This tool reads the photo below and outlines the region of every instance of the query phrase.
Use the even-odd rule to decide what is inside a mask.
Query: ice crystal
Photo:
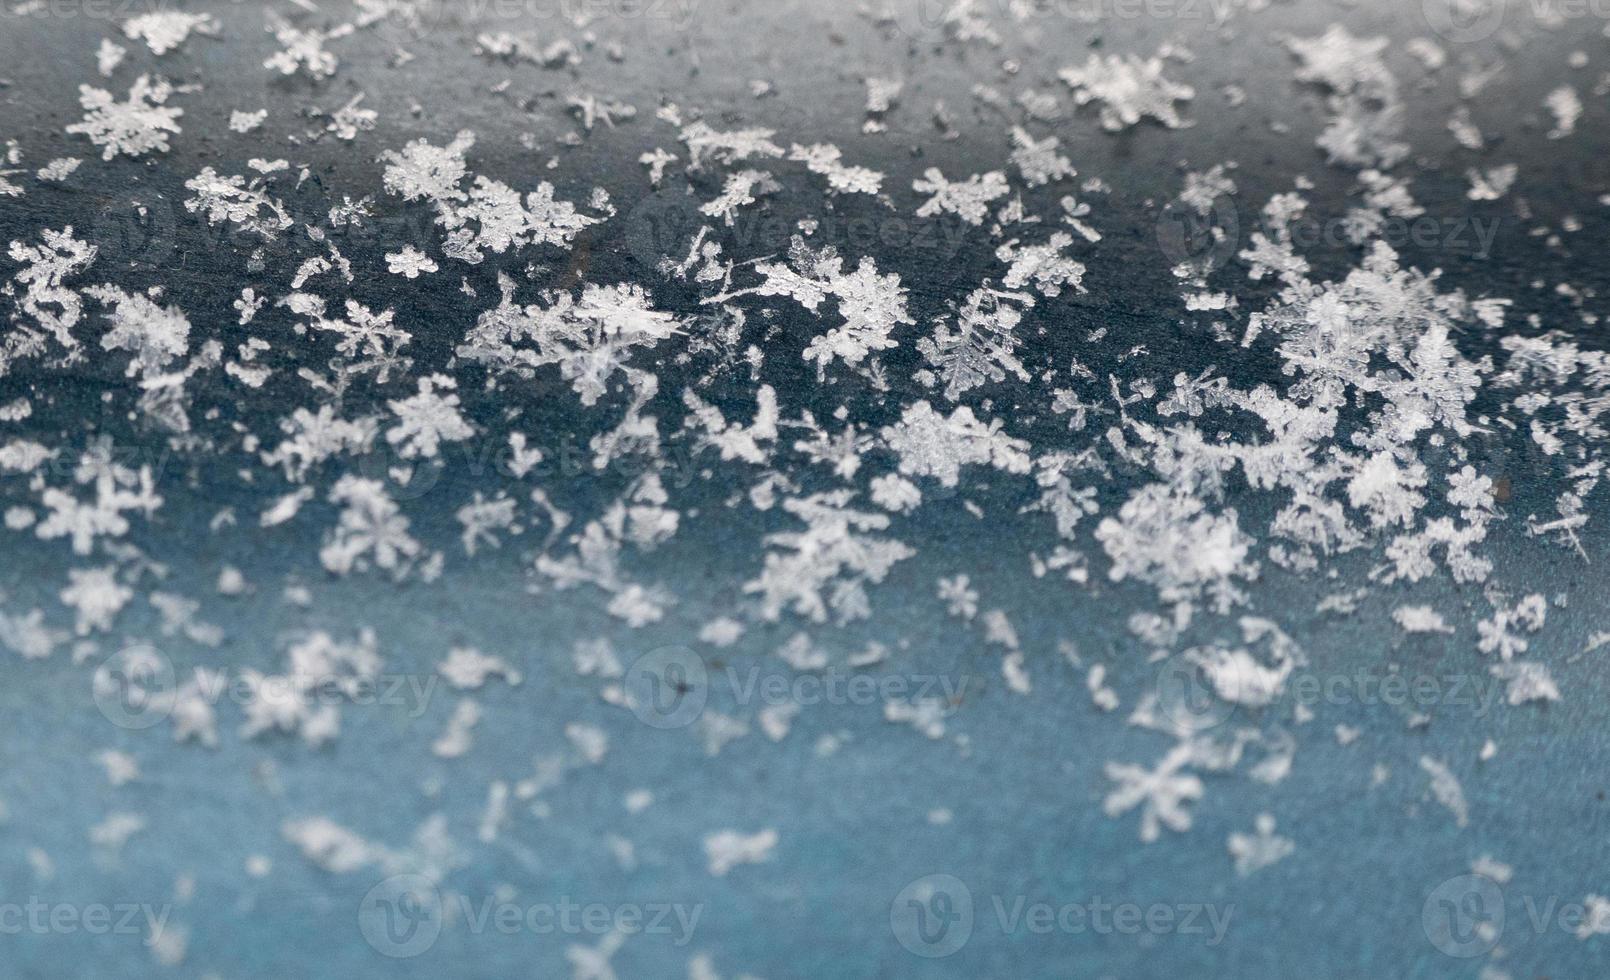
[[[926,169],[922,178],[913,181],[913,189],[932,196],[916,211],[917,217],[930,217],[944,213],[953,214],[971,225],[981,225],[988,212],[989,203],[1008,194],[1009,189],[1005,174],[999,170],[973,175],[961,182],[950,182],[937,167]]]
[[[185,187],[195,195],[184,202],[185,209],[191,213],[204,212],[209,224],[230,222],[269,241],[275,240],[281,232],[291,227],[293,221],[282,205],[263,191],[261,179],[254,179],[249,183],[244,176],[221,176],[209,166],[203,168],[197,176],[186,181]]]
[[[1137,807],[1141,809],[1140,840],[1149,843],[1157,840],[1163,827],[1180,833],[1190,828],[1193,819],[1185,804],[1201,798],[1205,788],[1198,777],[1182,770],[1192,757],[1192,747],[1187,743],[1173,749],[1151,770],[1134,764],[1108,762],[1105,767],[1107,778],[1119,784],[1104,800],[1103,808],[1108,817],[1115,817]]]
[[[1029,442],[1005,435],[1001,420],[992,420],[987,425],[976,418],[970,406],[955,407],[948,418],[934,410],[926,400],[920,400],[907,407],[898,423],[882,429],[882,436],[889,448],[900,456],[899,471],[908,475],[935,477],[943,486],[957,486],[962,465],[983,464],[1021,475],[1030,471]]]
[[[149,76],[141,75],[130,88],[128,100],[119,104],[109,91],[86,85],[80,85],[80,101],[86,112],[85,119],[66,128],[67,133],[87,136],[95,145],[102,148],[102,159],[108,161],[119,155],[138,157],[153,151],[166,153],[169,149],[168,136],[181,132],[176,120],[185,113],[182,108],[165,106],[173,88],[165,81],[152,82]]]
[[[1163,62],[1157,57],[1143,59],[1134,54],[1102,56],[1091,54],[1083,68],[1067,67],[1058,73],[1062,81],[1074,90],[1075,100],[1081,106],[1093,101],[1101,103],[1100,116],[1103,129],[1117,131],[1135,125],[1148,116],[1170,128],[1186,126],[1174,106],[1175,102],[1193,100],[1195,92],[1190,86],[1174,83],[1163,76]]]
[[[192,32],[204,34],[216,34],[219,29],[218,21],[211,14],[164,10],[141,15],[124,22],[123,29],[125,36],[132,40],[145,42],[153,54],[160,56],[183,45]]]
[[[761,575],[743,585],[744,593],[761,595],[761,616],[775,621],[786,608],[815,622],[826,622],[830,609],[840,623],[869,616],[870,608],[864,585],[881,581],[894,565],[916,553],[898,541],[878,537],[871,533],[886,530],[891,520],[885,515],[851,509],[852,492],[841,490],[782,501],[783,509],[807,525],[804,531],[775,532],[764,539],[769,550]]]
[[[439,374],[418,378],[418,393],[405,399],[389,401],[388,406],[397,417],[397,423],[385,433],[386,440],[398,448],[399,455],[405,459],[420,457],[429,458],[436,456],[441,442],[462,441],[474,436],[474,430],[464,419],[459,410],[459,396],[453,391],[457,383],[450,377]]]
[[[606,393],[609,380],[616,373],[627,372],[635,348],[652,348],[681,330],[673,315],[652,309],[646,292],[637,284],[606,286],[588,283],[577,297],[569,293],[547,293],[543,305],[521,305],[514,302],[514,282],[501,276],[502,303],[482,314],[458,348],[459,357],[530,377],[539,367],[558,365],[561,377],[570,382],[584,405],[592,405]]]

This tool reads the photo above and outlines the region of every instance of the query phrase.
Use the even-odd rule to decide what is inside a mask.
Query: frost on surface
[[[529,32],[435,0],[298,1],[262,15],[144,12],[108,25],[67,63],[108,88],[66,86],[42,117],[0,133],[0,196],[8,224],[0,290],[0,642],[17,685],[78,678],[103,710],[126,695],[162,715],[147,742],[133,729],[78,753],[98,792],[160,800],[173,751],[245,759],[287,845],[327,875],[425,873],[453,901],[451,827],[472,827],[477,877],[586,862],[774,892],[799,858],[776,848],[792,827],[649,824],[689,798],[652,780],[700,785],[701,767],[802,774],[768,783],[782,807],[819,772],[909,751],[911,786],[932,796],[974,767],[1145,843],[1206,826],[1226,888],[1282,884],[1323,853],[1278,796],[1285,781],[1344,788],[1446,835],[1474,833],[1519,750],[1487,710],[1562,729],[1595,710],[1594,671],[1610,641],[1596,595],[1610,482],[1610,361],[1602,349],[1603,288],[1582,274],[1607,212],[1533,149],[1576,162],[1600,134],[1604,90],[1590,45],[1569,55],[1570,82],[1510,63],[1536,41],[1513,19],[1490,48],[1397,35],[1346,5],[1314,15],[1236,1],[1212,32],[1132,49],[1128,23],[1073,59],[1046,4],[945,2],[922,24],[876,3],[854,13],[863,36],[796,31],[802,59],[824,35],[834,50],[807,84],[757,64],[733,94],[696,32],[661,51],[612,17],[560,18]],[[1349,671],[1399,681],[1433,669],[1479,682],[1483,710],[1299,701],[1300,683]],[[305,811],[319,766],[374,753],[419,766],[375,787],[376,814]],[[733,702],[751,667],[792,684],[877,682],[855,704]],[[183,822],[152,807],[145,818],[104,807],[74,830],[126,855]],[[603,980],[649,945],[608,932],[550,957]],[[1002,765],[1003,741],[1053,724],[1082,748],[1037,771]],[[976,830],[960,798],[904,806],[918,834]],[[448,691],[411,714],[372,700],[397,675]],[[156,954],[209,970],[200,917]],[[441,805],[411,844],[381,844],[391,814]],[[653,55],[689,70],[650,92],[637,72]],[[487,609],[537,624],[532,643],[497,635]],[[690,695],[711,699],[667,729],[641,723]],[[1591,945],[1607,934],[1600,888],[1579,936]],[[64,124],[101,153],[58,157]],[[244,865],[253,880],[275,874],[260,840]],[[1270,72],[1219,55],[1262,44]],[[677,668],[644,680],[651,650]],[[40,82],[18,69],[0,98]]]

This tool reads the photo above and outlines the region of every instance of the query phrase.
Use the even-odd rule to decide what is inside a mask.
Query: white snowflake
[[[1092,54],[1082,68],[1069,67],[1061,70],[1058,76],[1075,92],[1075,100],[1080,106],[1095,101],[1101,103],[1100,117],[1104,130],[1117,131],[1135,125],[1148,115],[1171,129],[1186,125],[1174,107],[1175,101],[1190,101],[1195,93],[1191,87],[1173,82],[1164,77],[1162,59],[1155,57],[1143,59],[1133,54],[1104,56]]]
[[[939,169],[931,167],[924,172],[923,177],[912,182],[915,191],[932,195],[916,212],[917,217],[930,217],[943,213],[952,213],[970,225],[981,225],[988,212],[989,203],[1007,194],[1009,190],[1005,174],[1001,170],[972,175],[964,181],[954,182],[947,180]]]
[[[85,120],[66,127],[67,133],[85,135],[96,145],[102,147],[102,158],[109,161],[120,154],[136,158],[152,151],[165,152],[169,150],[168,135],[181,132],[176,120],[185,113],[183,108],[164,106],[173,89],[166,81],[152,82],[148,75],[141,75],[130,88],[128,101],[118,104],[110,92],[87,85],[80,85],[80,101],[86,112]]]
[[[394,274],[400,274],[409,279],[414,279],[423,273],[432,273],[438,271],[438,265],[426,255],[415,249],[410,245],[395,253],[387,253],[384,257],[388,265],[388,271]]]
[[[969,406],[959,406],[947,417],[936,412],[927,400],[920,400],[906,407],[899,422],[882,430],[884,442],[900,456],[899,471],[907,475],[936,477],[943,486],[952,487],[958,484],[961,466],[968,464],[986,464],[1011,473],[1024,474],[1030,470],[1029,442],[1005,435],[1001,420],[993,420],[987,425],[977,419]]]

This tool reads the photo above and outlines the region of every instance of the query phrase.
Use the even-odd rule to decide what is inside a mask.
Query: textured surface
[[[1590,896],[1610,894],[1606,746],[1604,489],[1589,489],[1574,540],[1537,532],[1605,443],[1591,430],[1551,457],[1515,405],[1533,382],[1503,385],[1507,336],[1602,348],[1605,22],[1581,12],[1546,24],[1516,3],[1495,31],[1449,26],[1436,3],[1170,7],[975,4],[997,43],[907,14],[885,20],[844,4],[662,4],[651,9],[518,4],[402,5],[370,25],[344,3],[267,5],[288,24],[335,32],[331,78],[265,68],[281,49],[257,4],[171,4],[217,21],[160,56],[123,28],[146,8],[0,1],[0,141],[17,140],[19,196],[0,196],[0,245],[71,225],[98,255],[70,284],[160,293],[191,325],[182,363],[215,339],[226,362],[257,336],[268,383],[192,361],[181,433],[139,400],[143,373],[105,336],[108,304],[86,298],[77,359],[55,351],[0,360],[0,405],[29,404],[0,424],[0,448],[35,441],[57,457],[1,469],[0,614],[43,613],[51,655],[27,656],[12,619],[0,645],[0,976],[195,976],[736,977],[1600,977],[1610,919],[1579,921]],[[1270,558],[1282,498],[1228,476],[1220,493],[1193,487],[1213,515],[1235,509],[1262,565],[1219,610],[1211,586],[1182,597],[1137,573],[1114,581],[1115,551],[1091,533],[1166,469],[1162,453],[1124,458],[1105,433],[1181,423],[1158,408],[1179,373],[1292,392],[1294,370],[1269,338],[1242,345],[1249,314],[1279,306],[1276,277],[1250,278],[1244,257],[1271,195],[1304,193],[1320,237],[1300,248],[1315,283],[1342,280],[1388,239],[1406,269],[1442,269],[1437,291],[1511,300],[1498,329],[1465,316],[1451,342],[1470,363],[1493,357],[1467,416],[1519,421],[1416,433],[1405,451],[1432,471],[1429,519],[1466,463],[1503,490],[1478,554],[1493,566],[1483,580],[1383,581],[1389,532],[1337,482],[1363,541],[1308,568]],[[679,330],[637,351],[594,401],[550,364],[525,377],[473,364],[460,345],[500,295],[499,274],[513,277],[521,304],[591,284],[639,283]],[[817,623],[754,592],[771,535],[802,526],[751,491],[768,481],[779,500],[849,488],[913,552],[866,589],[871,615]],[[1304,78],[1289,38],[1318,38],[1335,22],[1356,38],[1384,37],[1407,153],[1375,161],[1429,219],[1349,240],[1342,216],[1370,196],[1369,178],[1316,147],[1333,90]],[[609,215],[562,246],[530,244],[470,264],[448,256],[429,204],[385,191],[388,157],[418,138],[442,148],[467,129],[469,172]],[[335,698],[340,736],[244,731],[251,697],[214,697],[217,746],[176,742],[171,692],[196,669],[273,674],[311,633],[349,643],[367,626],[383,659],[373,690]],[[948,400],[918,342],[1006,265],[997,247],[1069,231],[1083,288],[1027,284],[1015,372]],[[804,218],[853,271],[865,255],[900,280],[911,316],[866,363],[801,356],[837,320],[756,286],[752,262],[782,262]],[[1033,478],[1001,462],[903,450],[889,431],[918,400],[948,416],[961,405],[1043,455],[1092,451],[1106,464],[1077,533],[1061,539]],[[295,407],[382,420],[433,371],[454,377],[467,437],[422,464],[382,435],[299,474],[263,460]],[[658,547],[620,549],[630,582],[663,584],[672,600],[638,627],[621,588],[556,588],[578,531],[642,487],[655,473],[680,521]],[[119,533],[45,535],[48,488],[87,489],[74,467],[105,436],[163,500]],[[183,114],[166,150],[103,161],[78,124],[80,83],[125,95],[142,73],[168,78]],[[339,477],[380,480],[424,551],[408,576],[330,566]],[[755,159],[688,172],[687,123],[729,132],[764,126],[780,145],[835,143],[845,163],[882,172],[882,194],[835,193],[798,161]],[[1240,616],[1275,621],[1302,653],[1270,706],[1214,696],[1187,651],[1242,643]],[[294,290],[395,312],[411,363],[328,387],[354,361],[279,301]],[[1161,58],[1183,126],[1114,119],[1056,75],[1098,53]],[[1109,814],[1112,764],[1154,765],[1189,746],[1203,790],[1186,823],[1144,843],[1138,810]],[[296,224],[267,236],[206,222],[185,203],[202,168],[251,177],[250,158],[290,161],[263,184]],[[1509,705],[1482,627],[1533,594],[1548,606],[1523,659],[1544,665],[1561,697]],[[785,424],[761,465],[721,458],[691,418],[687,389],[739,426],[755,419],[759,384],[775,390]],[[920,215],[928,167],[955,181],[1000,169],[1011,183],[978,226],[956,214]],[[69,572],[111,567],[133,597],[105,627],[74,631]],[[661,445],[593,466],[596,446],[650,380]],[[1078,174],[1033,187],[1009,161],[1011,127],[1057,138]],[[477,494],[515,498],[522,532],[467,553],[458,512]],[[853,420],[866,437],[849,476],[791,449],[807,411],[830,434]],[[661,270],[706,222],[723,245],[731,292]],[[726,224],[697,210],[744,168],[766,169],[778,185]],[[502,658],[521,675],[457,692],[437,668],[458,647]],[[353,868],[306,853],[300,820],[329,819],[365,841]],[[702,672],[701,717],[663,717],[642,702],[678,670]],[[536,44],[574,41],[575,65],[492,55],[476,39],[502,30]],[[140,913],[108,936],[27,919],[39,904],[76,917],[101,904]],[[1262,813],[1293,850],[1238,875],[1233,835],[1252,835]],[[776,835],[762,859],[713,873],[712,834]],[[1231,161],[1235,191],[1190,217],[1185,177]],[[1360,393],[1324,452],[1383,438]],[[872,505],[871,481],[900,471],[922,491],[910,513]],[[1520,177],[1497,200],[1472,200],[1467,170],[1515,163]],[[446,759],[438,741],[466,699],[479,705],[472,749]],[[611,917],[636,908],[665,918],[633,937],[564,909],[572,902]],[[935,583],[964,573],[979,596],[977,616],[949,615]],[[890,712],[932,694],[948,699],[934,738]],[[323,117],[361,93],[373,125],[340,140]],[[1243,448],[1268,435],[1244,413],[1200,426]],[[1433,606],[1452,632],[1406,633],[1392,617],[1403,606]],[[38,326],[18,284],[0,299],[13,339]],[[604,640],[625,676],[578,671],[576,651]],[[1586,104],[1569,135],[1544,103],[1563,84]],[[1165,642],[1136,628],[1134,614],[1180,615],[1190,624]],[[829,666],[804,667],[777,653],[803,630]],[[868,113],[868,76],[904,82],[891,109]],[[387,271],[405,244],[439,267],[416,279]],[[353,266],[290,283],[330,243]],[[511,431],[546,457],[525,475],[509,472]],[[1606,396],[1579,376],[1548,389],[1560,405]],[[680,157],[656,189],[638,158],[659,146]],[[1064,543],[1081,552],[1085,582],[1042,564]],[[129,681],[124,651],[149,644],[162,669]],[[1064,222],[1063,196],[1091,205],[1092,243]],[[331,207],[372,196],[362,227],[332,227]],[[1051,392],[1071,387],[1093,410],[1077,431]],[[1486,134],[1480,150],[1461,146],[1446,123],[1461,111]],[[113,787],[101,752],[137,759],[139,778]],[[199,601],[189,623],[161,614],[152,592]],[[120,813],[144,822],[125,842],[92,842]],[[1134,721],[1159,696],[1186,733]],[[306,486],[294,518],[266,528],[259,515]],[[129,48],[108,81],[95,66],[103,37]],[[587,109],[615,100],[637,114],[584,128]],[[1056,113],[1038,120],[1016,98],[1028,89],[1054,97]],[[741,343],[724,344],[717,309],[742,308]],[[1187,310],[1185,295],[1233,295],[1231,310]],[[84,161],[60,183],[33,174],[60,156]],[[720,616],[745,627],[728,647],[702,632]],[[247,286],[268,302],[249,326],[234,305]],[[231,132],[230,112],[263,109],[262,129]],[[1431,70],[1409,39],[1432,38],[1448,63]],[[1440,765],[1456,780],[1465,816],[1437,792]],[[494,785],[509,791],[505,818],[484,829]],[[1177,523],[1159,536],[1213,557]],[[709,751],[722,717],[748,732]],[[1293,748],[1289,776],[1255,771]],[[1359,592],[1355,607],[1319,611],[1324,599]],[[794,711],[774,738],[762,709]],[[1016,639],[987,636],[993,610]],[[1015,198],[1035,221],[999,217]],[[887,658],[854,665],[872,642]]]

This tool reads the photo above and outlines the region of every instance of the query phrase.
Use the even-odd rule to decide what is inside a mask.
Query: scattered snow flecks
[[[76,61],[108,82],[49,94],[51,110],[0,146],[0,197],[11,229],[0,285],[0,553],[44,557],[0,584],[0,648],[25,677],[80,676],[103,714],[133,713],[179,750],[235,758],[246,746],[309,764],[383,737],[423,758],[419,800],[474,799],[472,840],[535,866],[523,843],[572,785],[643,759],[646,729],[702,761],[773,751],[807,763],[856,751],[869,730],[903,748],[986,763],[988,720],[1053,708],[1085,725],[1132,725],[1137,754],[1066,762],[1141,843],[1224,823],[1216,776],[1275,788],[1299,765],[1304,733],[1333,759],[1364,759],[1372,789],[1392,782],[1381,745],[1405,719],[1301,700],[1302,685],[1358,667],[1399,679],[1435,662],[1492,693],[1481,705],[1551,725],[1592,695],[1579,680],[1610,639],[1601,603],[1573,601],[1603,549],[1610,446],[1610,372],[1599,287],[1528,269],[1525,286],[1485,269],[1496,239],[1564,259],[1601,230],[1607,197],[1560,206],[1550,168],[1508,159],[1519,141],[1477,96],[1499,87],[1536,111],[1518,126],[1563,156],[1599,135],[1606,81],[1532,82],[1472,54],[1323,22],[1295,35],[1266,28],[1263,3],[1224,4],[1235,25],[1193,47],[1256,38],[1283,67],[1268,86],[1227,85],[1179,43],[1125,49],[1120,34],[1070,66],[1056,44],[1021,45],[1043,4],[944,3],[927,25],[863,4],[867,45],[901,36],[901,61],[823,77],[808,94],[752,77],[740,102],[697,104],[698,86],[646,95],[615,69],[636,55],[608,18],[545,25],[571,38],[492,29],[444,46],[465,24],[436,0],[342,0],[254,18],[244,83],[214,65],[240,47],[240,14],[160,11],[129,16]],[[278,833],[323,873],[419,875],[433,888],[464,861],[446,816],[432,812],[409,844],[382,845],[324,815],[284,818]],[[793,861],[778,830],[688,829],[685,854],[599,824],[595,842],[622,874],[673,861],[736,885]],[[1490,809],[1502,756],[1488,734],[1409,751],[1413,804],[1467,835]],[[935,650],[965,654],[966,682],[873,686],[865,705],[721,704],[715,677],[761,661],[788,690],[946,671]],[[552,620],[559,646],[494,647],[471,621],[408,638],[371,595],[450,619],[511,568],[518,581],[495,604]],[[1290,874],[1302,825],[1258,804],[1225,839],[1236,876]],[[117,801],[158,793],[167,772],[132,741],[91,757]],[[165,824],[118,806],[85,826],[100,861],[130,855]],[[424,49],[462,69],[485,106],[428,106],[412,75]],[[519,715],[542,722],[523,772],[480,774]],[[565,950],[576,976],[611,978],[625,932]],[[923,72],[932,49],[994,66],[954,94]],[[201,927],[172,926],[149,944],[160,964],[198,959]],[[820,95],[854,107],[838,134],[784,105]],[[282,636],[240,635],[265,605],[308,625]],[[1610,934],[1610,900],[1590,892],[1576,938]],[[1469,254],[1401,231],[1476,226]],[[964,822],[964,808],[910,806],[922,832]],[[1403,713],[1415,739],[1448,722],[1441,703]],[[1517,557],[1534,549],[1561,563],[1541,585]],[[1219,111],[1236,122],[1241,160],[1223,159]],[[1362,634],[1388,638],[1344,659],[1335,648]],[[674,793],[630,793],[627,819]],[[253,774],[276,795],[296,796],[264,763]],[[826,708],[860,710],[872,727],[852,729]],[[1507,883],[1508,866],[1482,858],[1476,874]],[[64,133],[100,151],[59,157]],[[689,974],[713,979],[714,959],[695,953]],[[591,711],[552,715],[578,689]]]

